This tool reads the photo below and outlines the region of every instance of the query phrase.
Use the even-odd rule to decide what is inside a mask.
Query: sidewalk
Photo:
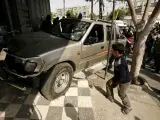
[[[90,89],[88,85],[88,81],[85,79],[78,79],[74,78],[70,88],[69,89],[65,94],[58,98],[52,101],[47,100],[42,96],[38,90],[27,87],[27,91],[21,91],[5,83],[0,81],[0,120],[94,120],[93,107],[91,98]]]
[[[158,105],[160,103],[160,99],[158,95],[153,91],[148,86],[147,84],[142,87],[140,87],[132,85],[128,90],[128,94],[132,105],[132,109],[133,109],[130,114],[126,116],[121,113],[121,106],[122,106],[120,98],[118,96],[116,88],[114,91],[115,95],[115,99],[116,99],[115,103],[110,103],[106,98],[104,95],[105,95],[105,88],[106,82],[103,78],[104,76],[104,72],[105,71],[101,70],[88,78],[89,82],[89,85],[91,89],[91,94],[94,112],[95,116],[95,120],[159,120],[160,116],[160,108]],[[108,80],[113,76],[110,72],[110,74],[108,74]]]
[[[146,79],[146,80],[150,86],[151,87],[154,89],[156,89],[160,91],[160,74],[158,74],[154,72],[156,70],[152,69],[151,68],[151,67],[147,65],[145,69],[141,69],[140,73],[140,77],[141,76]],[[131,64],[131,59],[129,58],[128,57],[129,68]]]
[[[140,74],[142,77],[146,79],[146,80],[150,86],[151,87],[154,89],[156,89],[160,91],[160,74],[153,73],[153,70],[149,68],[145,68],[147,69],[142,69],[140,72]]]

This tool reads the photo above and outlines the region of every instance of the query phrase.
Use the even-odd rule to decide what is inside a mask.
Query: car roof
[[[65,20],[69,20],[72,21],[70,20],[77,21],[82,21],[92,23],[96,23],[105,24],[108,25],[106,24],[111,25],[111,22],[110,21],[100,20],[93,20],[87,19],[83,19],[79,20],[81,19],[71,18],[65,18]]]
[[[83,19],[71,18],[66,18],[62,20],[76,21],[82,21],[91,23],[95,21],[93,20]]]

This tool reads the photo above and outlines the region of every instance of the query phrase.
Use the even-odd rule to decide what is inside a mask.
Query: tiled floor
[[[30,120],[28,119],[35,120],[86,120],[94,120],[91,97],[90,94],[90,90],[88,85],[88,81],[81,79],[78,80],[74,79],[72,84],[67,93],[64,95],[53,101],[49,101],[44,98],[38,91],[30,88],[27,89],[27,91],[20,91],[14,88],[3,83],[2,85],[0,82],[0,120]]]

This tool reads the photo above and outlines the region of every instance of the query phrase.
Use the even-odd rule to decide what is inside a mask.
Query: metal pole
[[[5,0],[5,4],[7,9],[7,13],[9,21],[11,31],[15,30],[13,28],[13,26],[12,19],[10,11],[10,6],[9,8],[8,0]],[[13,32],[13,34],[14,34],[14,33]]]
[[[99,19],[102,19],[102,0],[99,0]]]
[[[65,0],[63,0],[63,16],[65,16]]]
[[[91,0],[91,20],[93,20],[93,0]]]
[[[111,46],[111,42],[114,38],[114,18],[115,6],[116,0],[113,0],[113,5],[112,16],[112,20],[111,33],[111,39],[109,40],[108,49],[107,63],[105,76],[105,80],[107,80],[107,76],[109,63],[110,52]]]

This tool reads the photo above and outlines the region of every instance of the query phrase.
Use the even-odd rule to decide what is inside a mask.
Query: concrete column
[[[48,5],[48,14],[51,14],[50,4],[50,0],[47,1]]]
[[[46,15],[50,14],[50,2],[49,1],[51,0],[45,0],[45,5]]]
[[[10,11],[10,6],[9,8],[8,0],[5,0],[5,3],[7,11],[8,18],[11,30],[14,30],[13,27],[12,19]]]
[[[45,0],[39,0],[40,13],[41,18],[42,16],[46,16],[44,14],[43,5],[43,1]]]
[[[48,0],[45,0],[45,5],[46,15],[48,15]]]
[[[46,4],[46,0],[43,0],[43,11],[46,17],[47,13],[47,9]]]
[[[38,29],[37,28],[37,21],[36,8],[35,0],[30,0],[29,2],[30,16],[33,29],[34,30]]]
[[[40,18],[40,1],[39,0],[35,0],[35,4],[36,10],[37,19],[39,22]]]

